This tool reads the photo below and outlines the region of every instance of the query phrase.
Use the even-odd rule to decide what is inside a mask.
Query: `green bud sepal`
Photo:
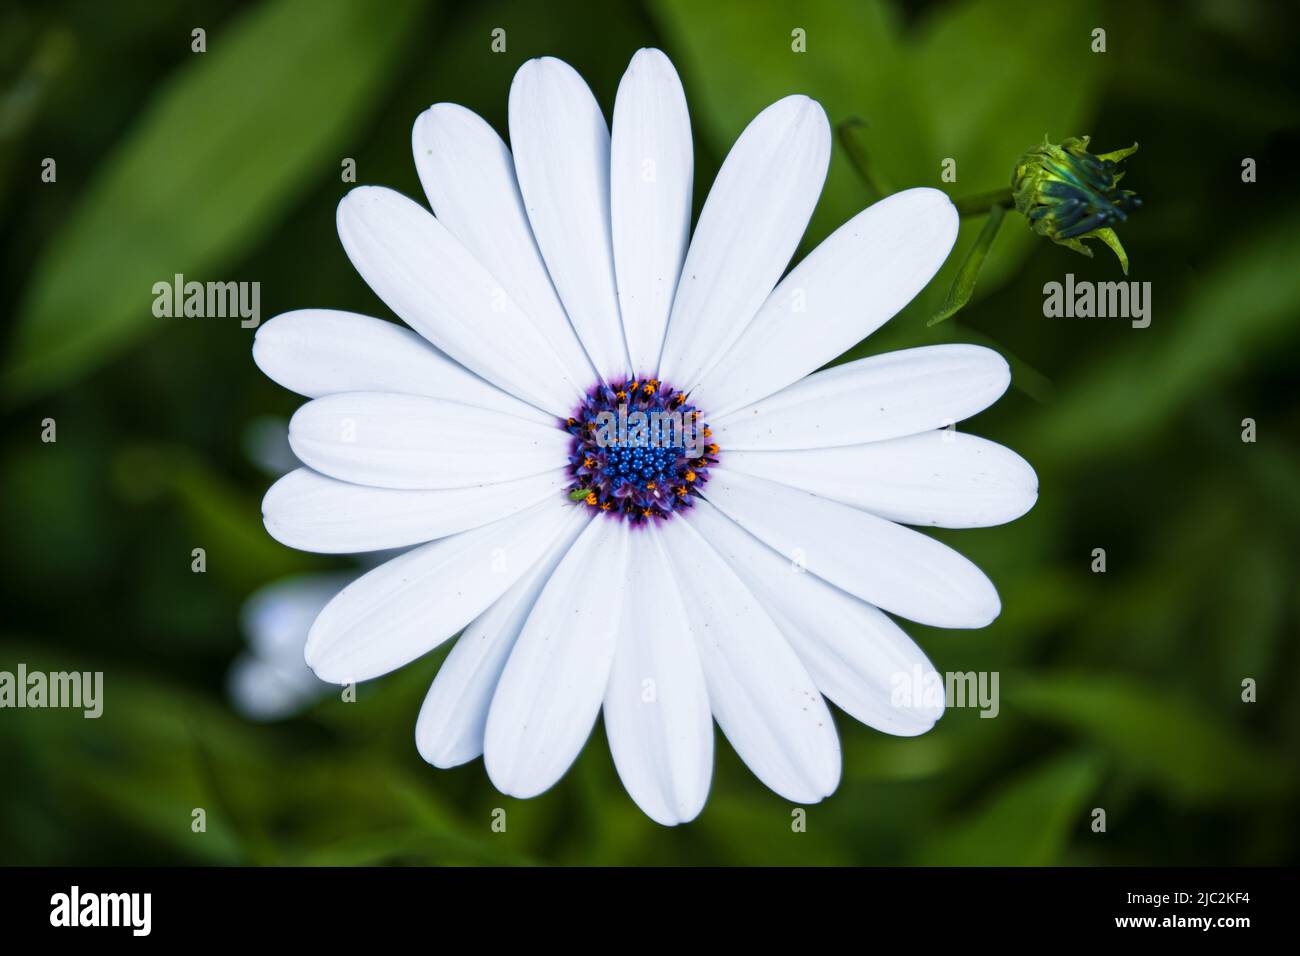
[[[1052,144],[1045,138],[1043,143],[1026,151],[1017,162],[1012,179],[1012,194],[1016,209],[1024,215],[1035,233],[1091,258],[1092,251],[1083,240],[1098,239],[1115,253],[1124,273],[1128,273],[1128,258],[1113,227],[1127,220],[1129,214],[1142,204],[1134,191],[1118,188],[1124,172],[1120,164],[1138,150],[1138,145],[1094,156],[1087,148],[1091,137],[1068,137],[1059,145]]]

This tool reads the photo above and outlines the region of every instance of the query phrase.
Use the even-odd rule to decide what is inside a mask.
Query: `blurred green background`
[[[86,721],[76,711],[0,711],[0,863],[1123,864],[1271,864],[1296,862],[1300,512],[1300,211],[1297,4],[1231,0],[1183,3],[857,2],[384,2],[192,0],[174,3],[56,0],[0,8],[0,205],[4,330],[0,668],[104,670],[104,717]],[[1043,139],[1090,133],[1099,152],[1141,142],[1125,181],[1146,204],[1120,231],[1138,281],[1152,282],[1152,324],[1042,316],[1045,281],[1122,278],[1107,251],[1090,260],[1031,236],[1019,215],[1008,215],[970,307],[942,326],[926,327],[981,222],[967,221],[951,262],[920,298],[852,356],[944,340],[990,343],[1013,361],[1013,390],[966,428],[1019,450],[1039,471],[1041,499],[1029,516],[1006,527],[941,535],[987,570],[1003,596],[1002,618],[979,633],[909,628],[941,671],[999,671],[1002,709],[996,720],[955,708],[924,738],[894,740],[836,714],[844,746],[844,782],[794,834],[790,806],[766,791],[720,743],[710,802],[696,823],[666,831],[642,816],[620,788],[599,726],[574,769],[543,798],[516,802],[493,791],[479,761],[447,773],[422,764],[413,742],[414,717],[445,649],[361,690],[356,704],[329,697],[292,720],[254,724],[226,701],[226,669],[245,645],[238,610],[251,593],[286,574],[351,566],[279,547],[261,529],[259,500],[271,479],[248,459],[248,430],[260,417],[289,415],[300,400],[262,377],[249,358],[252,333],[233,319],[155,319],[151,284],[171,278],[261,281],[263,317],[309,305],[389,315],[349,266],[333,230],[344,157],[356,159],[359,179],[422,197],[409,154],[410,123],[432,101],[462,102],[505,131],[508,84],[521,61],[544,53],[565,58],[587,78],[608,115],[629,55],[646,44],[666,49],[684,78],[696,140],[696,210],[729,144],[762,105],[793,91],[817,97],[834,123],[860,116],[872,167],[893,188],[933,184],[957,197],[1005,186],[1019,152]],[[801,255],[868,201],[868,191],[840,146]],[[207,548],[207,573],[191,573],[191,548]],[[957,159],[957,183],[938,181],[945,157]],[[507,808],[507,833],[489,829],[494,807]],[[207,53],[190,52],[193,28],[207,30]],[[207,832],[191,832],[192,808],[207,809]],[[58,443],[40,441],[44,418],[56,419]],[[57,160],[57,182],[40,181],[43,158]],[[791,52],[792,29],[806,30],[807,53]],[[1243,679],[1257,681],[1258,702],[1241,702]],[[1106,549],[1107,572],[1091,572],[1093,548]],[[1242,183],[1245,157],[1257,160],[1258,182]],[[489,49],[495,27],[506,29],[507,52]],[[1258,441],[1241,441],[1244,418],[1257,421]],[[1089,828],[1096,807],[1107,810],[1106,833]],[[1090,51],[1096,27],[1106,29],[1106,53]]]

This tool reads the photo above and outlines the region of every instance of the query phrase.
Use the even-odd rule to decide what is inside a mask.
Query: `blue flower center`
[[[653,378],[631,379],[595,386],[563,426],[574,437],[568,466],[572,480],[568,490],[570,499],[598,512],[636,524],[666,519],[692,505],[709,476],[709,467],[717,462],[718,449],[698,409],[687,401],[685,394]]]
[[[648,445],[648,439],[640,438],[634,444],[616,445],[607,449],[604,475],[612,479],[668,481],[670,473],[675,472],[680,445],[669,447]]]

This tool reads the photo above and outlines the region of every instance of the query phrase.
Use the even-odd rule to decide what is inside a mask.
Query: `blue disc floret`
[[[663,520],[692,505],[709,477],[709,468],[717,462],[718,448],[699,410],[688,402],[684,393],[652,377],[597,384],[563,425],[573,439],[568,469],[572,479],[568,492],[570,499],[598,512],[636,524]]]

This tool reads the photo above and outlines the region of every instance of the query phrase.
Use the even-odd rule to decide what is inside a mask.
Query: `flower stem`
[[[994,208],[1009,209],[1014,205],[1012,190],[1009,186],[1001,189],[952,200],[960,216],[965,217],[983,215],[991,212]]]

